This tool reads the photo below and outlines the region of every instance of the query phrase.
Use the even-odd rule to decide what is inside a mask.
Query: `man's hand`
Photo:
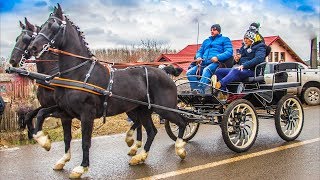
[[[196,65],[200,65],[201,64],[203,59],[200,57],[196,59]]]
[[[244,67],[243,66],[243,65],[239,66],[236,68],[241,71],[242,71]]]
[[[216,57],[212,57],[211,60],[213,62],[218,62],[218,58]]]
[[[234,61],[237,62],[239,62],[240,58],[241,58],[241,54],[236,54],[234,57]]]

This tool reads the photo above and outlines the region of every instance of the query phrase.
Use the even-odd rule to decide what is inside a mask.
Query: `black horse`
[[[168,120],[178,125],[180,130],[176,144],[176,152],[181,158],[185,158],[186,153],[184,148],[185,142],[183,142],[182,137],[187,123],[183,116],[176,112],[166,110],[159,108],[151,107],[130,101],[117,98],[114,98],[118,96],[140,101],[146,104],[151,103],[172,109],[177,109],[177,90],[173,81],[161,69],[150,67],[139,67],[116,71],[113,73],[98,62],[95,61],[90,52],[84,43],[82,36],[77,27],[67,18],[63,14],[59,3],[58,7],[44,24],[39,34],[28,48],[36,55],[43,51],[44,44],[46,48],[53,46],[65,52],[72,53],[67,55],[63,53],[59,55],[59,60],[60,80],[74,83],[83,82],[87,85],[93,84],[95,88],[109,90],[108,96],[98,95],[83,90],[61,87],[57,83],[54,92],[57,105],[50,110],[63,111],[69,116],[81,120],[83,158],[81,166],[75,167],[70,175],[71,178],[79,178],[89,168],[89,149],[91,145],[91,140],[94,118],[98,118],[102,116],[105,110],[104,106],[107,101],[107,116],[111,116],[125,112],[136,123],[141,123],[147,131],[147,140],[143,151],[132,157],[130,164],[134,165],[142,163],[146,160],[150,147],[157,132],[150,115],[155,112],[163,118]],[[71,133],[69,127],[65,128],[65,124],[63,124],[65,138],[72,138],[66,135]],[[35,130],[38,138],[44,138],[43,135]]]
[[[33,136],[34,129],[32,119],[36,116],[40,109],[53,106],[55,103],[53,95],[53,89],[44,82],[38,82],[37,97],[39,101],[41,106],[36,109],[31,109],[31,107],[19,109],[17,112],[18,116],[18,123],[22,131],[27,125],[28,131],[28,136],[30,140]],[[16,38],[16,42],[15,47],[12,52],[10,59],[10,63],[15,67],[20,66],[24,66],[24,61],[31,57],[27,50],[27,46],[31,43],[34,38],[34,36],[38,34],[41,28],[32,24],[25,18],[25,26],[20,20],[20,26],[22,30],[21,34]],[[58,69],[58,61],[57,63],[58,55],[51,52],[44,52],[42,56],[35,61],[37,66],[37,72],[45,74],[53,74],[57,73]],[[142,136],[141,127],[140,123],[135,123],[130,129],[127,133],[126,141],[129,147],[131,147],[128,154],[132,156],[136,154],[137,150],[141,145]],[[180,68],[175,68],[171,65],[167,66],[162,66],[161,69],[165,71],[168,75],[179,76],[183,70]],[[56,114],[47,114],[40,110],[41,121],[39,122],[37,127],[40,128],[36,131],[41,131],[42,124],[44,119],[49,116],[60,117]],[[135,129],[137,129],[137,143],[133,146],[134,141],[132,137]],[[50,143],[46,142],[41,142],[46,144],[45,149],[50,150]],[[60,164],[56,165],[54,169],[59,169],[64,167]]]
[[[45,82],[37,81],[38,86],[37,91],[37,97],[39,102],[41,106],[33,110],[29,108],[27,113],[25,110],[22,113],[20,110],[17,112],[19,117],[19,123],[20,129],[24,129],[26,125],[28,129],[28,136],[30,140],[33,136],[34,127],[32,121],[32,120],[38,113],[40,109],[45,108],[51,107],[56,105],[54,98],[53,88],[49,86]],[[16,43],[14,48],[11,54],[10,60],[10,64],[14,67],[21,66],[23,67],[26,59],[30,58],[31,56],[27,49],[30,44],[34,38],[40,31],[40,27],[36,26],[32,24],[25,17],[25,26],[20,20],[20,26],[22,29],[21,33],[16,39]],[[41,59],[36,59],[37,72],[50,75],[58,72],[58,55],[50,52],[45,52]],[[44,119],[50,116],[60,118],[65,118],[67,117],[60,114],[62,113],[54,113],[46,114],[42,112],[40,114]],[[50,142],[42,142],[46,144],[45,147],[48,151],[50,148]],[[43,121],[38,121],[39,125],[38,126],[41,132]],[[68,117],[66,122],[70,122],[69,121]]]
[[[51,143],[47,135],[45,136],[42,132],[42,126],[45,118],[50,116],[60,118],[64,128],[69,128],[64,135],[65,149],[65,155],[57,162],[53,168],[55,170],[60,170],[64,168],[65,163],[69,161],[71,157],[70,150],[71,136],[71,128],[72,118],[60,110],[55,111],[51,111],[50,107],[57,106],[54,97],[54,88],[49,86],[46,82],[42,81],[37,81],[38,86],[37,91],[37,97],[39,102],[41,106],[35,109],[19,109],[17,112],[19,119],[19,123],[20,129],[24,129],[26,125],[28,128],[28,136],[30,140],[33,136],[37,142],[48,151],[51,147]],[[11,54],[10,60],[10,64],[15,67],[19,66],[23,67],[26,59],[30,58],[30,54],[27,49],[30,44],[34,39],[34,37],[40,32],[40,27],[36,26],[32,24],[25,18],[25,26],[20,20],[20,26],[22,30],[21,34],[16,38],[16,43],[14,48]],[[50,52],[44,52],[41,58],[36,59],[37,72],[50,75],[58,73],[58,55],[54,53]],[[35,130],[32,120],[36,115],[39,117],[36,123]],[[36,132],[41,131],[37,135],[33,134],[36,129]],[[46,112],[49,110],[46,108],[49,108],[50,113]],[[41,136],[41,139],[36,137]]]

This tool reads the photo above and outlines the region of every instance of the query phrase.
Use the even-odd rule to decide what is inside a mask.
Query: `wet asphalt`
[[[314,142],[254,157],[245,158],[241,160],[233,161],[212,167],[203,168],[210,163],[227,161],[233,158],[244,156],[270,149],[277,149],[296,143],[301,143],[318,138],[320,138],[320,106],[305,106],[305,123],[301,134],[295,141],[287,142],[281,139],[278,135],[275,128],[273,120],[259,119],[259,129],[258,136],[254,145],[246,153],[236,153],[228,149],[223,140],[221,135],[221,131],[218,126],[206,125],[201,125],[197,135],[186,145],[187,155],[186,160],[181,160],[175,154],[174,143],[168,136],[163,128],[160,128],[151,148],[148,158],[145,163],[137,166],[130,166],[128,163],[131,157],[126,154],[129,149],[124,141],[125,135],[123,134],[93,138],[90,153],[90,167],[89,172],[83,175],[81,179],[138,179],[163,174],[168,175],[168,172],[176,172],[179,170],[180,174],[171,176],[165,179],[193,179],[197,180],[202,179],[300,179],[320,179],[320,140],[315,140]],[[82,158],[81,140],[72,140],[71,149],[72,156],[71,161],[67,163],[63,171],[54,171],[52,168],[56,161],[60,159],[64,153],[64,146],[63,142],[57,142],[52,144],[51,150],[47,152],[38,145],[29,145],[0,151],[0,180],[35,179],[68,179],[69,174],[75,166],[80,165]],[[196,169],[200,167],[200,171]]]

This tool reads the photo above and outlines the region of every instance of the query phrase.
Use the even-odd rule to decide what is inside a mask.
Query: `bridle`
[[[46,44],[44,44],[42,49],[36,57],[37,58],[41,57],[41,56],[44,52],[48,51],[51,46],[54,46],[55,42],[58,37],[62,32],[62,36],[64,36],[66,27],[66,21],[61,19],[54,16],[52,16],[46,21],[50,21],[48,20],[53,19],[54,21],[50,27],[53,35],[55,35],[51,38],[53,39],[49,38],[46,34],[40,32],[38,35],[42,36],[49,42]],[[61,23],[60,25],[57,21],[60,21]]]
[[[15,45],[14,49],[19,51],[22,52],[21,58],[18,64],[19,64],[20,67],[23,67],[27,59],[31,57],[31,55],[27,49],[28,46],[31,42],[37,35],[37,27],[34,28],[36,28],[35,31],[25,30],[27,29],[22,30],[22,31],[24,34],[22,38],[22,42],[26,44],[26,46],[25,50],[22,49],[16,46]],[[32,34],[31,37],[28,33]]]

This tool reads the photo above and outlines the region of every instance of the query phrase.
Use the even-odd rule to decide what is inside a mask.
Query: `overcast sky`
[[[152,39],[156,41],[164,43],[170,48],[180,50],[189,44],[197,44],[197,23],[199,22],[200,31],[199,34],[199,44],[210,35],[210,28],[212,24],[219,23],[222,28],[222,34],[233,39],[242,39],[244,33],[252,22],[260,22],[261,26],[260,33],[264,36],[269,36],[278,35],[303,59],[309,59],[310,53],[310,39],[320,35],[320,0],[259,0],[255,1],[247,0],[135,0],[1,0],[0,3],[1,42],[0,57],[9,57],[14,45],[16,37],[20,34],[19,20],[23,21],[26,16],[31,23],[39,25],[43,24],[47,19],[49,14],[56,3],[60,3],[64,11],[75,24],[79,26],[84,33],[91,49],[102,48],[116,48],[140,44],[140,40]]]

